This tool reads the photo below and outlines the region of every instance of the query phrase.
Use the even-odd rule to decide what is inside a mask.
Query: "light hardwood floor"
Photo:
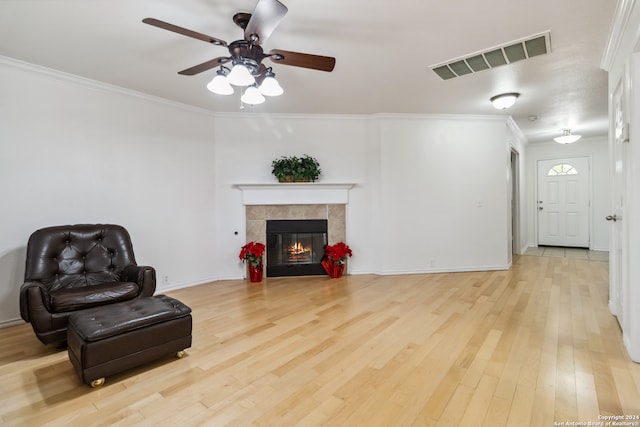
[[[109,378],[101,388],[93,389],[78,382],[66,353],[39,344],[28,325],[0,329],[0,424],[23,426],[160,426],[459,426],[553,426],[568,422],[597,422],[602,415],[640,416],[640,365],[631,362],[622,345],[620,329],[608,310],[607,261],[525,255],[516,258],[510,271],[394,276],[356,275],[333,280],[326,277],[267,279],[258,285],[242,281],[224,281],[168,293],[193,307],[193,345],[184,359],[170,358]]]

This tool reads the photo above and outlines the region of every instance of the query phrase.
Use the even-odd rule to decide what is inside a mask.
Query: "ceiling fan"
[[[220,66],[216,76],[208,86],[213,92],[221,94],[229,94],[234,92],[229,83],[238,86],[248,86],[247,92],[253,87],[274,85],[275,75],[270,67],[265,66],[262,61],[267,58],[276,63],[286,65],[330,72],[334,69],[336,59],[332,57],[273,49],[266,54],[261,46],[275,30],[288,11],[287,7],[278,0],[259,0],[252,14],[248,13],[236,13],[233,17],[234,23],[244,30],[244,38],[230,43],[220,39],[178,26],[153,18],[145,18],[141,22],[160,28],[207,42],[214,45],[228,48],[229,55],[218,57],[178,72],[182,75],[195,75],[216,67]],[[214,81],[218,77],[225,80],[226,86],[218,91],[213,89]],[[273,91],[265,90],[263,94],[275,96],[281,94],[282,90],[276,82],[278,90]],[[229,62],[233,65],[232,69],[225,67]]]

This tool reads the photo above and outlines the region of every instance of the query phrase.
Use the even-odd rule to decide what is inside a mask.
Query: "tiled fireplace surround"
[[[353,184],[290,183],[289,183],[287,184],[274,184],[234,185],[242,191],[242,201],[245,206],[246,220],[246,240],[266,243],[266,220],[311,219],[328,219],[328,243],[332,244],[342,241],[346,241],[346,207],[348,203],[348,193]]]
[[[246,235],[247,241],[251,241],[266,242],[266,220],[314,219],[328,219],[328,242],[332,244],[337,242],[346,240],[346,230],[345,205],[333,204],[312,204],[310,205],[260,205],[246,206]]]

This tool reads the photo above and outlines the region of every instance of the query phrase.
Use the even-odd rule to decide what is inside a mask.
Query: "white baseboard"
[[[356,275],[360,275],[371,274],[384,276],[393,275],[431,274],[442,273],[474,272],[483,271],[495,271],[508,270],[512,267],[510,263],[505,265],[493,266],[482,266],[458,268],[435,268],[415,270],[402,270],[380,271],[349,270],[349,274]]]
[[[634,345],[629,335],[623,332],[623,341],[625,345],[627,351],[631,360],[637,363],[640,363],[640,346],[636,345]]]
[[[25,324],[24,320],[20,318],[14,318],[16,319],[11,319],[0,321],[0,329]]]
[[[196,281],[177,283],[169,285],[157,285],[155,294],[166,292],[182,289],[205,284],[225,280],[241,280],[245,277],[241,276],[217,276],[215,277],[198,279]]]

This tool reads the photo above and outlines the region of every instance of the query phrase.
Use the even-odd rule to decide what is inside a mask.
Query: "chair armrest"
[[[148,297],[154,294],[156,287],[156,276],[154,267],[131,265],[125,268],[122,274],[123,276],[123,281],[137,283],[140,287],[141,290],[139,296],[144,297]]]
[[[39,311],[46,308],[46,302],[47,288],[41,281],[29,281],[22,284],[20,288],[20,310],[22,319],[27,322],[31,322],[30,311],[36,310]]]

